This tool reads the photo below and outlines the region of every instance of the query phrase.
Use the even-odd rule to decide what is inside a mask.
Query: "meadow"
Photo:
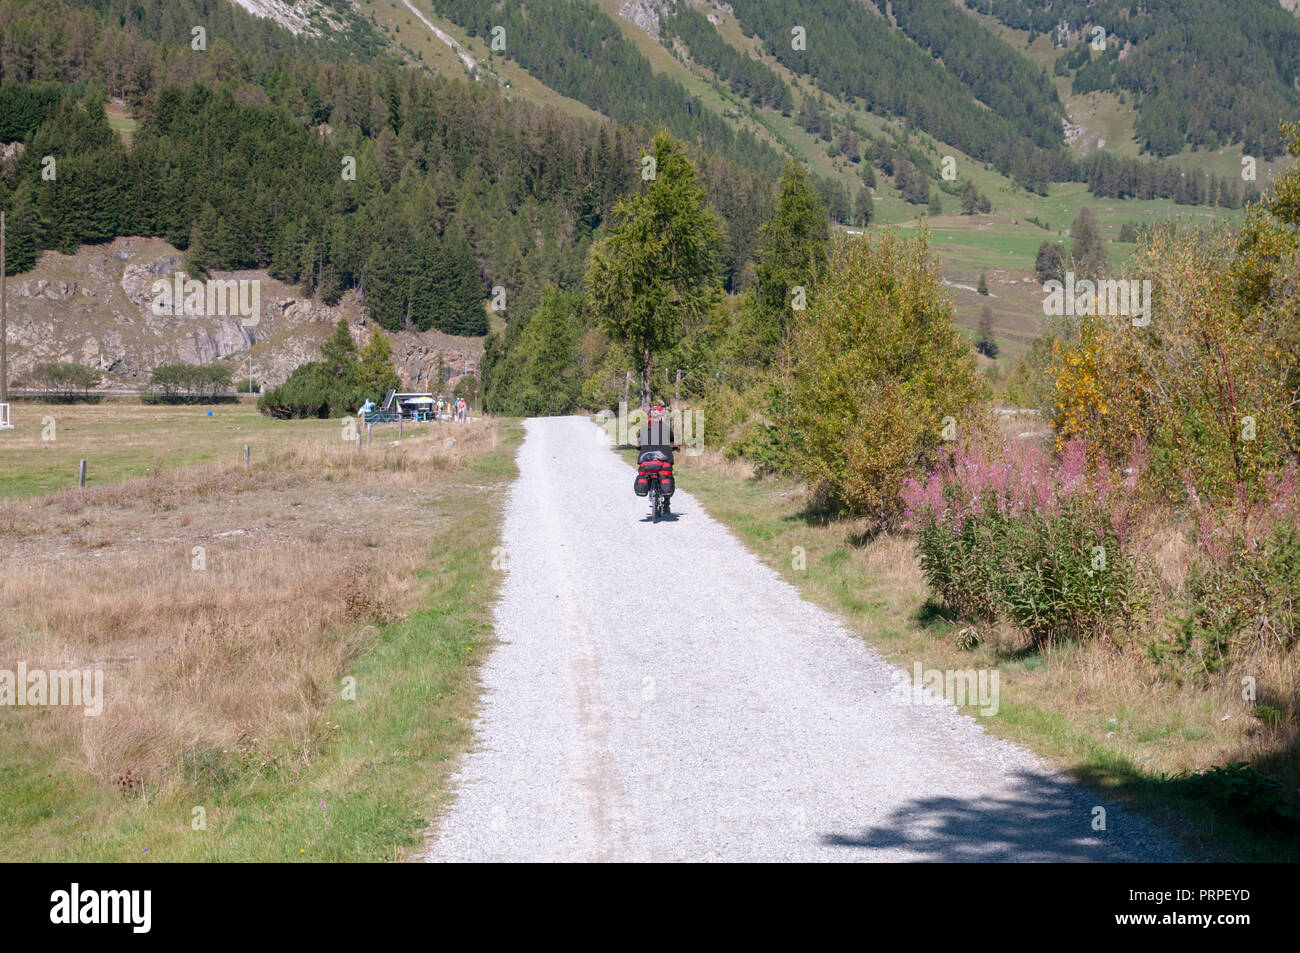
[[[419,846],[443,798],[449,765],[468,742],[476,695],[473,668],[490,640],[490,607],[499,573],[491,567],[501,497],[513,474],[518,427],[493,420],[408,427],[399,442],[393,425],[375,429],[370,447],[357,452],[333,421],[269,421],[245,407],[204,409],[58,406],[58,438],[46,449],[27,427],[0,433],[0,460],[9,494],[0,504],[0,669],[96,669],[104,672],[104,711],[96,717],[68,707],[0,708],[0,858],[11,860],[394,860]],[[98,461],[86,488],[49,489],[50,477],[78,455]],[[249,466],[242,462],[242,444],[253,447]]]
[[[248,445],[253,462],[269,452],[310,440],[323,446],[352,447],[343,437],[342,420],[275,421],[257,412],[254,400],[244,398],[240,403],[209,406],[148,406],[133,398],[107,398],[100,404],[50,404],[19,400],[10,405],[14,429],[0,432],[0,499],[30,497],[76,485],[79,460],[87,459],[87,487],[101,486],[127,478],[155,475],[176,468],[206,464],[242,462],[243,446]]]

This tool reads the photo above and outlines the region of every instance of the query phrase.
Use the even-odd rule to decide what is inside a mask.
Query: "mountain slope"
[[[1137,113],[1135,132],[1143,147],[1158,155],[1174,155],[1189,145],[1209,149],[1240,142],[1246,153],[1273,159],[1282,149],[1276,122],[1300,110],[1295,81],[1300,71],[1300,23],[1293,13],[1268,0],[1144,0],[1139,5],[1127,0],[971,0],[970,6],[1030,35],[1052,34],[1054,44],[1061,47],[1059,73],[1070,76],[1075,93],[1096,89],[1133,96]]]
[[[4,138],[33,141],[0,177],[0,204],[10,209],[12,253],[133,234],[166,236],[195,265],[226,269],[260,268],[332,300],[364,288],[368,308],[384,326],[483,330],[469,303],[500,285],[514,308],[531,307],[546,284],[575,288],[590,240],[617,199],[635,189],[648,126],[664,124],[687,142],[727,230],[726,287],[742,286],[755,232],[771,207],[773,174],[785,156],[809,166],[835,223],[910,222],[927,214],[971,248],[993,219],[959,214],[970,190],[1016,238],[997,265],[1027,275],[1037,244],[1066,228],[1082,204],[1102,200],[1109,224],[1179,214],[1167,200],[1236,209],[1249,186],[1239,176],[1242,142],[1137,165],[1113,162],[1110,156],[1137,157],[1135,96],[1112,79],[1152,36],[1102,54],[1088,54],[1086,22],[1071,26],[1068,50],[998,19],[1008,8],[933,0],[797,0],[779,15],[757,0],[721,3],[662,0],[550,0],[501,5],[479,0],[242,0],[0,0],[0,92],[40,79],[103,86],[134,123],[130,150],[117,148],[109,126],[36,112]],[[1237,30],[1269,32],[1275,75],[1290,75],[1287,30],[1267,11]],[[60,149],[76,175],[42,190],[37,158]],[[955,285],[975,285],[988,256],[972,252],[950,276]],[[193,82],[228,88],[208,99],[158,90]],[[207,23],[208,50],[191,48],[192,23]],[[338,178],[339,162],[355,159],[356,184]],[[59,37],[87,37],[80,52]]]

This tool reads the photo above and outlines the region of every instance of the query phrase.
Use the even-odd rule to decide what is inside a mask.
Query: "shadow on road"
[[[664,514],[660,516],[660,522],[676,522],[681,514],[675,513]],[[646,523],[652,523],[653,521],[652,517],[649,513],[642,518],[641,522]]]
[[[926,861],[957,862],[1090,861],[1123,862],[1175,860],[1163,837],[1143,821],[1135,830],[1136,819],[1106,803],[1106,830],[1093,830],[1095,804],[1085,788],[1020,771],[1016,775],[1020,788],[1018,796],[981,800],[941,797],[913,800],[898,808],[883,823],[856,833],[824,835],[823,844],[854,850],[909,851]]]

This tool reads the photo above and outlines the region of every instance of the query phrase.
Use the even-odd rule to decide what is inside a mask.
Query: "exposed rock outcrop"
[[[237,314],[185,314],[183,307],[154,312],[155,281],[172,281],[184,258],[176,248],[158,239],[122,238],[103,246],[85,246],[73,257],[47,251],[30,273],[9,278],[8,327],[10,374],[15,387],[40,386],[33,369],[43,362],[71,362],[96,367],[105,375],[100,386],[107,389],[136,389],[146,384],[154,368],[162,364],[230,362],[237,378],[246,374],[251,349],[254,378],[265,387],[282,383],[299,364],[319,359],[321,345],[341,317],[346,317],[359,347],[372,331],[362,300],[352,293],[332,308],[259,271],[213,272],[213,280],[258,281],[260,308],[255,320]],[[388,334],[394,350],[394,362],[407,387],[425,389],[441,367],[476,374],[482,350],[480,339],[414,331]]]
[[[659,16],[664,12],[675,5],[676,0],[628,0],[619,10],[620,17],[634,24],[657,38],[659,34]]]

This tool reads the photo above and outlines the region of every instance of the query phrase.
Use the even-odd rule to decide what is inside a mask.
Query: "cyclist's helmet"
[[[664,412],[663,406],[657,405],[652,405],[649,411],[649,420],[655,420],[662,419]]]

